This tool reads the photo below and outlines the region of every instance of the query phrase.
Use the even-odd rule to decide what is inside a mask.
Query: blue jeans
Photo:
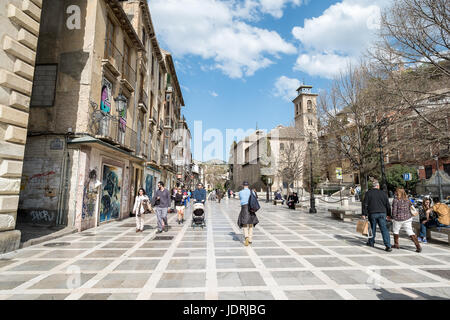
[[[431,228],[435,227],[439,228],[441,227],[448,228],[449,226],[442,224],[437,220],[439,219],[433,219],[424,224],[422,222],[420,225],[420,232],[419,237],[426,238],[427,236],[427,228]]]
[[[390,234],[386,224],[386,213],[372,213],[374,214],[370,214],[368,218],[369,220],[373,236],[373,237],[369,239],[368,243],[371,245],[374,245],[376,233],[376,225],[378,224],[379,227],[382,234],[383,241],[385,246],[390,248],[391,247],[390,238]]]

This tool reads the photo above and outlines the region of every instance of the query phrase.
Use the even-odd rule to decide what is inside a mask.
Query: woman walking
[[[416,247],[416,252],[421,252],[422,250],[417,238],[412,228],[412,221],[411,208],[412,204],[407,195],[404,189],[398,187],[395,193],[397,197],[393,200],[392,209],[393,226],[394,242],[394,248],[400,249],[399,244],[399,232],[402,227],[404,228],[408,235],[414,243]]]
[[[144,214],[147,208],[150,204],[149,198],[146,194],[145,190],[142,188],[140,188],[138,194],[136,197],[134,206],[133,211],[136,217],[136,233],[141,232],[143,232],[144,228]]]
[[[185,207],[184,202],[186,197],[183,194],[181,188],[178,188],[177,193],[176,193],[174,198],[175,202],[175,206],[178,214],[178,224],[183,223],[184,221],[184,213]]]
[[[252,243],[253,229],[259,222],[259,221],[255,213],[249,211],[249,201],[251,193],[248,182],[243,182],[244,189],[239,192],[240,203],[241,205],[241,210],[238,219],[238,224],[239,228],[244,229],[245,247]]]

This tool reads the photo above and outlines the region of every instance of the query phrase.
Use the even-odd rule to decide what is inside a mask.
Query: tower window
[[[307,110],[308,112],[312,112],[312,102],[313,101],[309,100],[307,102]]]
[[[284,150],[284,143],[280,143],[280,150]]]
[[[308,125],[311,126],[313,125],[313,121],[310,119],[308,119]]]

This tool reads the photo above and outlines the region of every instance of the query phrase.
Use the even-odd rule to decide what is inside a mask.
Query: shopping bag
[[[419,211],[412,205],[411,204],[410,211],[412,216],[414,217],[418,215],[419,215]]]
[[[359,220],[357,223],[356,231],[361,234],[367,236],[369,235],[369,222],[366,220]]]

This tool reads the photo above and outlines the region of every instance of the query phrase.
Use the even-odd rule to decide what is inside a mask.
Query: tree
[[[379,74],[373,78],[389,102],[393,113],[404,119],[414,114],[418,119],[416,126],[420,126],[420,130],[415,137],[415,143],[421,143],[423,147],[433,144],[448,146],[450,142],[450,133],[448,120],[450,116],[449,104],[450,92],[448,85],[450,81],[450,33],[449,4],[448,0],[397,0],[382,13],[380,29],[380,39],[370,51],[369,55],[374,61]]]
[[[289,143],[285,143],[284,150],[280,150],[277,174],[282,182],[287,184],[287,191],[289,196],[290,189],[294,187],[294,183],[297,181],[302,181],[304,173],[304,162],[306,154],[306,144],[303,138],[296,141],[292,141]]]
[[[386,176],[389,190],[395,191],[396,188],[404,188],[410,190],[414,190],[416,185],[419,181],[417,173],[417,170],[411,167],[402,165],[395,165],[387,169]],[[403,175],[406,173],[412,173],[412,180],[407,182],[405,181]]]

